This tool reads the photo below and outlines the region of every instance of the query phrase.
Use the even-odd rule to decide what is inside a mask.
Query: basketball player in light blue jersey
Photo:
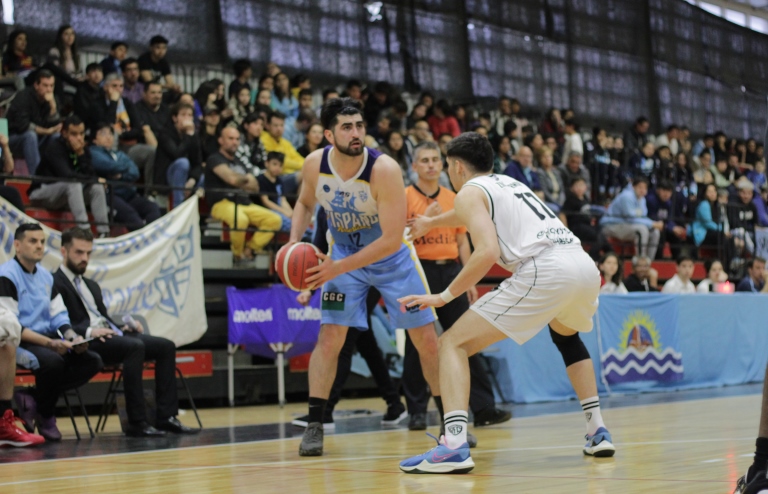
[[[405,190],[399,165],[389,157],[363,145],[366,132],[360,103],[350,98],[328,100],[322,109],[321,116],[325,137],[332,144],[307,156],[303,170],[304,182],[294,212],[290,243],[298,242],[306,230],[317,202],[325,209],[332,238],[329,255],[320,255],[323,261],[319,266],[308,270],[311,275],[307,280],[313,288],[322,286],[322,324],[317,344],[311,356],[309,367],[309,420],[299,450],[300,456],[318,456],[323,454],[323,413],[336,373],[338,356],[350,327],[367,328],[366,298],[369,287],[376,287],[382,295],[389,314],[396,326],[407,329],[419,355],[425,377],[442,414],[437,365],[437,338],[433,323],[435,319],[434,311],[419,311],[418,307],[407,309],[396,299],[413,292],[428,294],[429,289],[420,264],[404,236],[406,224],[406,201]]]

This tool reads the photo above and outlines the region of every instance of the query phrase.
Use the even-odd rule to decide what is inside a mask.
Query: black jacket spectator
[[[170,126],[157,136],[158,146],[155,161],[155,183],[167,185],[166,171],[171,163],[177,159],[182,158],[187,158],[190,163],[189,177],[196,182],[198,182],[203,172],[202,159],[198,135],[181,134],[172,126]]]
[[[99,101],[105,98],[104,90],[100,87],[91,85],[88,81],[84,81],[79,84],[74,101],[74,109],[76,114],[85,122],[87,127],[91,127],[98,122],[98,113],[97,108]]]
[[[628,292],[658,292],[659,290],[653,287],[649,284],[648,280],[641,281],[636,274],[632,274],[624,279],[623,283],[626,288]]]
[[[53,115],[50,114],[51,108],[47,101],[39,99],[34,87],[28,87],[18,93],[11,104],[6,115],[8,122],[10,134],[21,134],[31,129],[35,126],[46,128],[53,127],[60,123],[61,119],[58,112]],[[60,104],[56,100],[57,108],[60,108]]]
[[[37,175],[48,177],[57,177],[77,179],[92,180],[96,179],[97,175],[92,166],[91,159],[90,150],[86,147],[82,156],[74,156],[63,137],[48,142],[41,154],[41,161],[37,171]],[[41,182],[35,180],[28,190],[28,194],[40,187]]]

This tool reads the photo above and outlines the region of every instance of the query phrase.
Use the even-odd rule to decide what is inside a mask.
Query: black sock
[[[326,407],[327,399],[309,397],[309,423],[322,423],[323,419],[323,415]]]
[[[756,448],[753,465],[748,469],[747,480],[751,481],[756,473],[767,468],[768,460],[768,438],[762,437],[758,437],[756,441]]]
[[[11,410],[12,408],[12,401],[10,400],[0,400],[0,416],[6,412],[7,410]]]
[[[443,422],[445,413],[444,412],[441,396],[433,396],[436,405],[438,410],[440,423],[442,423]]]

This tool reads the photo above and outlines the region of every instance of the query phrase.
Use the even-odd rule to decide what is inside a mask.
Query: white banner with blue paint
[[[179,346],[198,340],[207,330],[203,284],[198,205],[197,197],[193,196],[163,217],[141,229],[119,237],[95,240],[93,251],[86,274],[102,287],[105,304],[111,314],[139,314],[147,319],[151,334],[169,339]],[[38,221],[23,214],[0,197],[0,263],[13,259],[13,237],[19,224]],[[46,252],[41,265],[52,271],[57,270],[62,260],[60,251],[61,233],[43,225],[46,235]]]
[[[611,303],[600,304],[598,311],[599,336],[601,347],[601,360],[603,375],[608,384],[613,384],[644,381],[674,382],[683,379],[683,364],[680,350],[678,317],[679,311],[679,299],[675,297],[664,298],[642,294],[632,294],[619,297],[611,297]]]

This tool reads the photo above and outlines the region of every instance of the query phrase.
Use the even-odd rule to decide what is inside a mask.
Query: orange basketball
[[[275,269],[281,281],[288,287],[293,290],[298,291],[306,290],[308,286],[305,280],[307,276],[306,270],[319,265],[320,261],[318,255],[321,252],[311,243],[303,242],[284,246],[277,253],[275,264]]]

